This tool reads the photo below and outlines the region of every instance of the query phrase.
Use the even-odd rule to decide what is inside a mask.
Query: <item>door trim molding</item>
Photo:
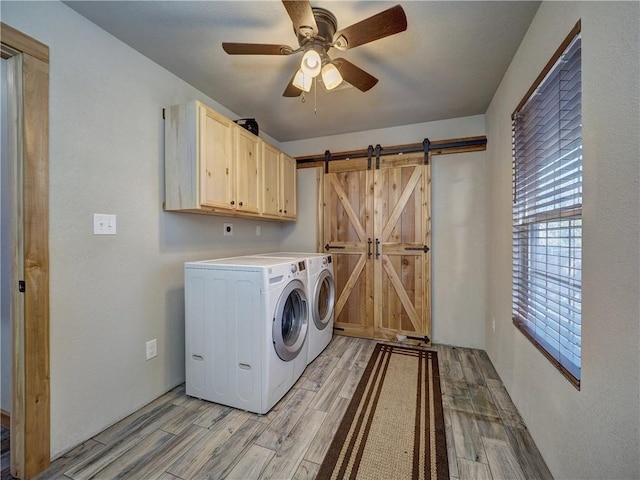
[[[12,318],[14,333],[13,345],[11,430],[12,434],[11,457],[11,473],[18,478],[31,479],[50,465],[50,373],[49,340],[49,155],[49,50],[48,46],[1,22],[0,35],[2,58],[16,62],[19,84],[14,92],[21,96],[16,102],[18,111],[16,119],[17,155],[13,160],[22,176],[22,181],[17,185],[18,197],[22,202],[21,215],[18,220],[22,229],[23,246],[16,262],[23,271],[23,278],[12,278],[17,288],[17,280],[24,280],[26,285],[25,293],[20,293],[24,319]]]

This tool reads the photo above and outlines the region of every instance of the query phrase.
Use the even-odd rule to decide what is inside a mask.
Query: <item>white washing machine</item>
[[[334,277],[333,262],[331,254],[315,253],[277,252],[260,255],[273,258],[277,257],[295,259],[306,259],[308,275],[308,287],[310,306],[308,364],[312,362],[330,343],[333,335],[334,309],[336,293]]]
[[[282,258],[254,257],[229,258],[185,263],[185,325],[186,393],[191,396],[261,414],[267,413],[290,389],[306,368],[308,356],[309,309],[306,288],[307,275],[305,262]]]

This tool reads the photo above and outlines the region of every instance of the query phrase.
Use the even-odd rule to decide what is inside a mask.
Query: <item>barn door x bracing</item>
[[[372,338],[389,339],[398,334],[423,337],[431,337],[430,312],[430,166],[423,164],[423,155],[395,155],[381,158],[379,168],[368,169],[368,160],[349,160],[332,162],[324,180],[324,246],[333,254],[337,293],[335,312],[335,326],[344,330],[345,334]]]

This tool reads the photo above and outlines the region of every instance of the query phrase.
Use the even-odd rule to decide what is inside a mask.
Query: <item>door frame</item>
[[[49,103],[49,50],[48,46],[1,22],[0,37],[2,57],[12,64],[7,74],[12,74],[13,87],[8,89],[9,102],[14,102],[16,113],[12,136],[15,140],[15,153],[9,160],[11,169],[19,175],[11,211],[13,235],[18,235],[14,250],[14,259],[11,280],[15,288],[12,303],[12,359],[11,446],[11,474],[22,479],[31,479],[50,465],[50,372],[49,339]],[[24,293],[18,293],[18,281],[24,281]]]

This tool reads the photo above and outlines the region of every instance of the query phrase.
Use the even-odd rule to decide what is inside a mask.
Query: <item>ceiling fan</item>
[[[375,77],[343,58],[330,59],[328,52],[332,47],[344,51],[407,30],[407,22],[405,12],[401,6],[397,5],[341,30],[337,30],[337,19],[331,12],[323,8],[314,7],[306,0],[283,0],[284,6],[292,21],[294,32],[297,36],[299,47],[295,49],[287,45],[244,43],[222,43],[223,50],[229,55],[288,55],[304,52],[300,67],[293,75],[283,94],[286,97],[297,97],[304,91],[309,93],[314,78],[320,76],[326,89],[330,90],[336,87],[344,80],[363,92],[372,88],[379,81]]]

